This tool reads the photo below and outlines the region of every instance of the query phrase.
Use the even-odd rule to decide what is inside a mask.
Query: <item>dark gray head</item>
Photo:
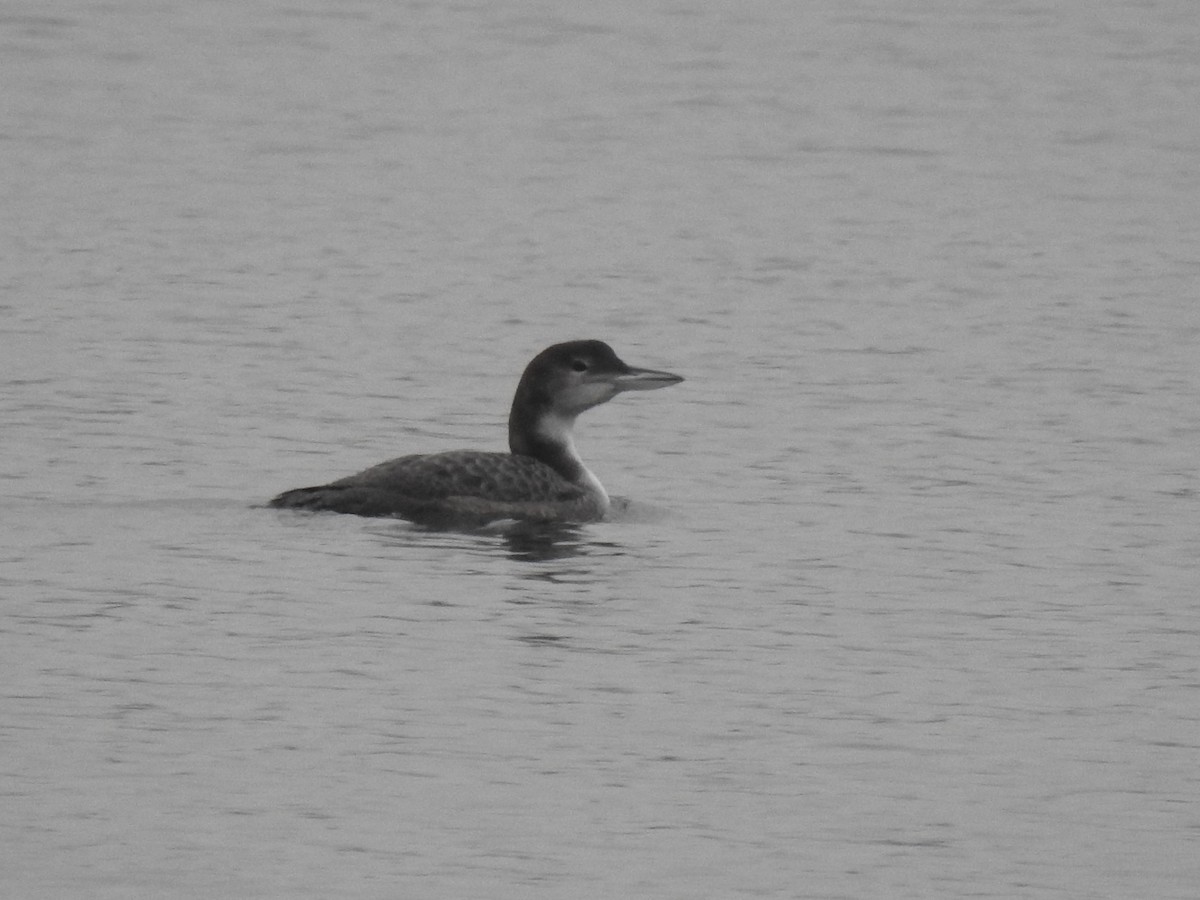
[[[652,390],[679,383],[684,379],[672,373],[632,367],[624,363],[606,343],[596,340],[582,340],[556,344],[542,351],[527,366],[519,382],[510,414],[509,427],[510,448],[512,452],[536,455],[532,446],[541,439],[570,444],[570,426],[581,412],[605,402],[625,391]]]

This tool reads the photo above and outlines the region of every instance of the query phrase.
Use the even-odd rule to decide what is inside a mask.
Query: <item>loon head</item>
[[[518,385],[509,419],[509,444],[513,453],[547,457],[547,451],[557,448],[577,463],[570,432],[576,417],[586,410],[606,402],[621,392],[652,390],[680,383],[683,377],[667,372],[631,367],[621,360],[607,343],[596,340],[583,340],[556,344],[539,353],[527,366]]]

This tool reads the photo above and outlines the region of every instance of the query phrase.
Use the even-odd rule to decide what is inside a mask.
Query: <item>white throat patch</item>
[[[540,436],[563,449],[566,456],[582,470],[581,482],[602,501],[606,510],[610,503],[608,494],[600,481],[582,461],[576,449],[573,439],[574,418],[552,413],[542,418],[538,425],[537,430]]]

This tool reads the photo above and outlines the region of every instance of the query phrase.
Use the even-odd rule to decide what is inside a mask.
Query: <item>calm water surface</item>
[[[21,898],[1194,897],[1200,878],[1198,501],[1200,277],[1200,14],[1188,3],[739,2],[623,3],[15,2],[0,11],[4,217],[0,221],[4,449],[0,558],[0,888]],[[523,364],[547,343],[574,337],[606,338],[628,361],[686,375],[672,390],[620,398],[580,420],[580,451],[628,510],[609,523],[552,531],[431,535],[394,522],[278,513],[255,506],[282,489],[327,480],[403,452],[503,445],[506,408]]]

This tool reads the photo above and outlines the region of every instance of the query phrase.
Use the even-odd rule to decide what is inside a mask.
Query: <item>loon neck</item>
[[[511,453],[533,457],[551,467],[565,479],[586,489],[599,497],[607,507],[609,497],[598,479],[582,462],[575,447],[572,433],[575,417],[544,411],[539,415],[524,414],[514,406],[509,425],[509,444]]]

